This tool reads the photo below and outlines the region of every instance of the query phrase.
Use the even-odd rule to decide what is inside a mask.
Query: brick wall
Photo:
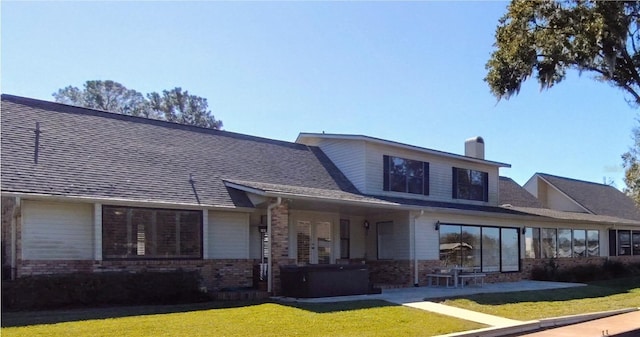
[[[271,215],[272,220],[271,235],[272,239],[271,254],[273,263],[272,266],[273,270],[271,271],[273,276],[272,291],[275,296],[281,292],[280,270],[280,266],[295,264],[295,260],[289,258],[289,214],[288,205],[284,200],[281,204],[273,209]]]
[[[404,285],[409,286],[413,285],[413,268],[412,261],[408,260],[371,260],[366,262],[369,268],[370,276],[370,282],[376,285]]]
[[[79,260],[32,260],[22,261],[18,269],[18,276],[71,273],[82,272],[140,272],[144,271],[159,272],[180,270],[189,271],[198,271],[202,277],[203,284],[210,291],[218,291],[233,288],[248,288],[253,286],[254,266],[258,261],[251,259],[217,259],[213,260],[117,260],[101,261]]]

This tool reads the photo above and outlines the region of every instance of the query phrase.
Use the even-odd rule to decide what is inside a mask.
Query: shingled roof
[[[50,195],[223,207],[254,207],[244,193],[225,186],[223,180],[244,180],[345,192],[355,194],[360,193],[319,148],[305,145],[192,126],[117,114],[10,95],[2,95],[1,135],[2,157],[1,168],[2,176],[1,187],[3,192],[33,193]],[[39,143],[36,150],[36,121],[40,128]]]
[[[636,206],[633,200],[617,189],[611,186],[602,184],[561,177],[543,173],[537,173],[533,176],[538,176],[565,194],[593,214],[610,216],[627,219],[640,220],[640,211]]]
[[[499,205],[508,205],[522,207],[542,208],[543,206],[541,202],[534,196],[513,180],[511,178],[500,176],[499,179]]]

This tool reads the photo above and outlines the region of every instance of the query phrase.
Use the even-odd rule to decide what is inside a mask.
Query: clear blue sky
[[[624,187],[620,155],[632,144],[631,129],[636,123],[637,110],[627,105],[624,92],[593,80],[591,75],[571,73],[567,81],[543,93],[535,82],[526,83],[517,97],[497,103],[484,81],[485,64],[491,53],[495,28],[508,3],[502,2],[100,2],[1,2],[1,91],[5,93],[49,100],[57,89],[69,85],[80,86],[88,79],[114,80],[143,93],[179,86],[207,99],[214,115],[223,121],[226,130],[294,142],[298,132],[316,132],[361,134],[461,154],[465,138],[480,135],[486,140],[486,159],[510,163],[513,167],[500,172],[522,184],[536,171],[602,183],[605,177],[613,179],[618,188]]]

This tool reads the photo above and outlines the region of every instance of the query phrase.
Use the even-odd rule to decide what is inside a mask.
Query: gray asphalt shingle
[[[626,195],[612,186],[562,177],[552,175],[543,173],[535,173],[574,200],[592,213],[598,215],[603,215],[636,220],[640,220],[640,212],[631,198]]]
[[[356,189],[319,149],[305,145],[233,133],[110,113],[9,95],[2,95],[2,159],[1,166],[3,191],[34,193],[68,196],[123,199],[142,201],[195,204],[226,207],[252,207],[247,197],[226,187],[222,179],[236,179],[358,193]],[[38,163],[34,164],[35,134],[35,123],[39,121],[41,130]],[[192,176],[194,184],[189,183]]]

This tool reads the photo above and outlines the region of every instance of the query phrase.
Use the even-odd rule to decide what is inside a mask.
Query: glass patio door
[[[296,222],[297,263],[301,265],[310,264],[327,264],[331,263],[332,257],[332,249],[331,222],[323,221],[313,221],[301,220]]]

